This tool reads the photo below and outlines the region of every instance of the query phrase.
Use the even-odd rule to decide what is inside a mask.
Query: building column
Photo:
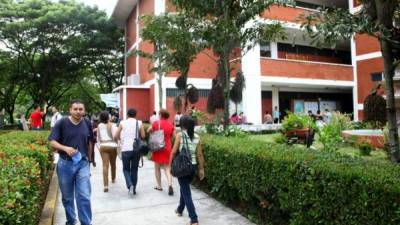
[[[245,79],[245,88],[243,91],[243,111],[249,123],[258,124],[262,124],[262,101],[261,78],[260,50],[260,45],[256,44],[253,49],[249,50],[246,54],[242,56],[242,69]]]
[[[271,57],[273,59],[278,59],[278,46],[277,42],[272,42],[270,43]]]
[[[275,106],[279,107],[278,108],[278,111],[280,111],[279,100],[279,88],[274,86],[272,88],[272,111],[275,111]],[[271,113],[272,115],[272,112]]]

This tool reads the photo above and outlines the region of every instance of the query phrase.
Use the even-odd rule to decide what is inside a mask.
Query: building
[[[262,123],[262,116],[265,111],[271,112],[275,106],[284,114],[287,110],[297,112],[312,110],[315,114],[318,110],[330,109],[354,114],[355,121],[362,118],[363,101],[377,82],[381,81],[383,68],[379,45],[373,38],[362,35],[355,35],[354,39],[341,42],[334,50],[327,46],[317,48],[313,47],[304,30],[300,29],[300,24],[297,19],[299,15],[309,12],[314,12],[318,6],[325,5],[345,8],[355,13],[361,7],[353,0],[303,0],[297,1],[297,7],[283,7],[273,6],[261,15],[258,20],[268,23],[279,20],[283,23],[289,38],[275,42],[258,43],[252,50],[242,56],[238,66],[243,72],[246,79],[246,88],[243,94],[243,101],[239,108],[247,117],[249,122],[256,123]],[[126,118],[126,110],[131,107],[138,108],[138,118],[148,120],[153,110],[158,110],[159,100],[158,86],[154,75],[148,72],[150,61],[139,57],[131,56],[125,58],[125,84],[115,89],[120,93],[122,118]],[[140,31],[143,27],[143,23],[139,20],[140,16],[147,14],[158,14],[175,10],[173,6],[166,0],[118,0],[112,16],[115,22],[121,27],[125,29],[126,51],[128,53],[136,48],[150,52],[154,46],[141,40],[139,36]],[[217,73],[215,61],[208,57],[214,53],[200,53],[192,65],[189,72],[189,82],[195,85],[200,91],[200,99],[195,108],[206,112],[207,98],[211,85],[211,81]],[[173,113],[173,99],[178,94],[175,85],[176,74],[170,74],[162,79],[163,96],[162,105]]]

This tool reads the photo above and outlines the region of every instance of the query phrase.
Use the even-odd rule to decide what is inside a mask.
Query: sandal
[[[154,187],[155,190],[161,191],[164,190],[160,187],[156,187],[158,186]]]

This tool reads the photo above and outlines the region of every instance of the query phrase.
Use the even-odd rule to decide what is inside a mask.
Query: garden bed
[[[215,195],[227,203],[238,205],[245,215],[258,224],[400,224],[400,201],[400,166],[384,160],[369,160],[359,157],[353,157],[333,152],[325,152],[307,149],[303,147],[283,145],[256,140],[260,137],[230,138],[204,135],[202,140],[206,164],[206,172],[205,187]]]
[[[38,224],[42,207],[46,194],[52,168],[52,155],[47,146],[47,140],[48,132],[11,132],[0,136],[0,188],[1,192],[0,199],[0,224],[21,224],[34,225]]]

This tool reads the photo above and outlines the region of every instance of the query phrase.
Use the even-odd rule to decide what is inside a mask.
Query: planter
[[[384,135],[382,130],[344,130],[346,131],[342,131],[342,135],[345,139],[345,140],[354,142],[359,143],[367,141],[368,142],[376,149],[377,148],[382,149],[384,146],[385,141],[384,140]]]
[[[304,144],[309,148],[312,144],[314,140],[314,133],[313,129],[307,128],[302,128],[300,129],[292,129],[284,132],[284,134],[286,137],[288,141],[286,142],[289,144]]]

